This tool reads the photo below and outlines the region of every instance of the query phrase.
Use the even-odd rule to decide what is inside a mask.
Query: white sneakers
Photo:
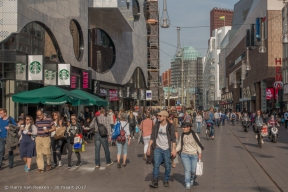
[[[61,161],[58,161],[58,166],[61,167],[62,165]]]

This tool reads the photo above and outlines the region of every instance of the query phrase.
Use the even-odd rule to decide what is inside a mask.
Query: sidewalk
[[[15,159],[17,166],[12,169],[6,168],[0,171],[1,175],[0,184],[0,191],[12,191],[11,187],[16,186],[47,186],[51,189],[41,189],[42,192],[55,190],[62,191],[76,191],[71,186],[75,188],[78,186],[84,188],[77,191],[85,191],[114,192],[119,191],[123,192],[162,191],[176,191],[178,192],[187,191],[184,186],[184,170],[181,161],[176,168],[172,168],[174,181],[170,181],[170,188],[164,188],[162,182],[164,168],[160,168],[160,173],[159,189],[153,189],[149,188],[149,184],[152,178],[152,165],[146,165],[142,159],[143,151],[143,145],[137,143],[137,140],[133,140],[128,149],[128,165],[124,168],[118,169],[116,166],[116,155],[117,151],[116,147],[110,147],[111,157],[115,163],[111,166],[106,168],[103,148],[101,148],[101,168],[94,169],[94,143],[91,143],[86,146],[86,151],[82,153],[82,166],[78,168],[75,167],[76,156],[73,154],[74,165],[69,171],[67,168],[67,157],[63,155],[63,166],[50,171],[39,174],[35,172],[36,168],[35,159],[33,161],[32,172],[28,173],[24,173],[24,164],[19,158],[19,154]],[[204,171],[204,175],[197,179],[199,186],[191,188],[191,191],[202,191],[200,192],[215,191],[279,191],[264,172],[227,127],[220,128],[216,128],[216,139],[212,141],[208,141],[204,140],[204,130],[202,128],[201,141],[205,149],[203,153]],[[25,189],[23,187],[21,191],[36,191],[36,189]],[[9,190],[4,190],[7,185]],[[21,190],[12,190],[16,192]],[[283,151],[285,149],[278,149]],[[70,189],[63,189],[70,187]]]

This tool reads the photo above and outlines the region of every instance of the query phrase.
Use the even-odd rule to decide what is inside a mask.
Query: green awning
[[[48,86],[46,87],[45,87],[29,91],[19,93],[12,96],[12,100],[15,102],[22,103],[28,103],[35,104],[40,103],[48,105],[60,105],[68,103],[72,104],[73,106],[84,105],[89,105],[89,99],[80,95],[71,92],[61,88],[54,86]]]
[[[107,106],[108,104],[108,102],[107,101],[92,94],[86,92],[82,90],[76,89],[71,91],[69,92],[71,92],[82,96],[89,99],[89,105],[103,106]]]

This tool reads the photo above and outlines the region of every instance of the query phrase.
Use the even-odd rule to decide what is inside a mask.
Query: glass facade
[[[82,59],[84,50],[84,43],[82,30],[79,23],[75,20],[73,18],[70,22],[70,27],[69,25],[70,32],[72,36],[73,42],[73,47],[75,56],[78,61],[80,61]]]

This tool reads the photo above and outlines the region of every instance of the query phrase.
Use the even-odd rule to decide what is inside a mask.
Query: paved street
[[[281,128],[279,142],[275,144],[270,142],[266,138],[262,150],[256,144],[256,140],[252,131],[245,133],[239,125],[231,126],[226,126],[215,129],[216,139],[212,141],[205,141],[204,129],[202,128],[201,141],[205,149],[203,153],[204,171],[204,175],[197,179],[199,186],[191,188],[191,191],[262,191],[270,192],[283,191],[288,191],[287,179],[288,173],[287,157],[288,139],[286,129]],[[101,152],[102,162],[100,169],[94,169],[94,143],[87,144],[86,151],[82,153],[82,165],[79,169],[74,166],[69,171],[67,168],[67,157],[63,156],[64,165],[51,171],[39,174],[35,172],[36,168],[35,159],[31,173],[25,173],[23,168],[24,164],[19,158],[18,152],[15,160],[17,165],[13,169],[5,168],[8,162],[4,161],[5,165],[3,170],[1,170],[0,191],[21,191],[15,187],[22,187],[22,191],[97,191],[101,192],[128,191],[134,192],[141,191],[186,191],[184,185],[184,174],[181,162],[172,170],[174,181],[170,181],[170,188],[164,188],[161,180],[157,189],[150,189],[148,185],[152,177],[152,165],[146,165],[142,158],[143,145],[134,140],[128,150],[128,164],[125,168],[117,169],[116,164],[106,168],[104,161],[103,148]],[[116,159],[116,147],[111,147],[111,155],[114,160]],[[163,178],[163,173],[164,167],[161,170],[161,179]],[[73,160],[76,161],[76,157],[73,153]]]

